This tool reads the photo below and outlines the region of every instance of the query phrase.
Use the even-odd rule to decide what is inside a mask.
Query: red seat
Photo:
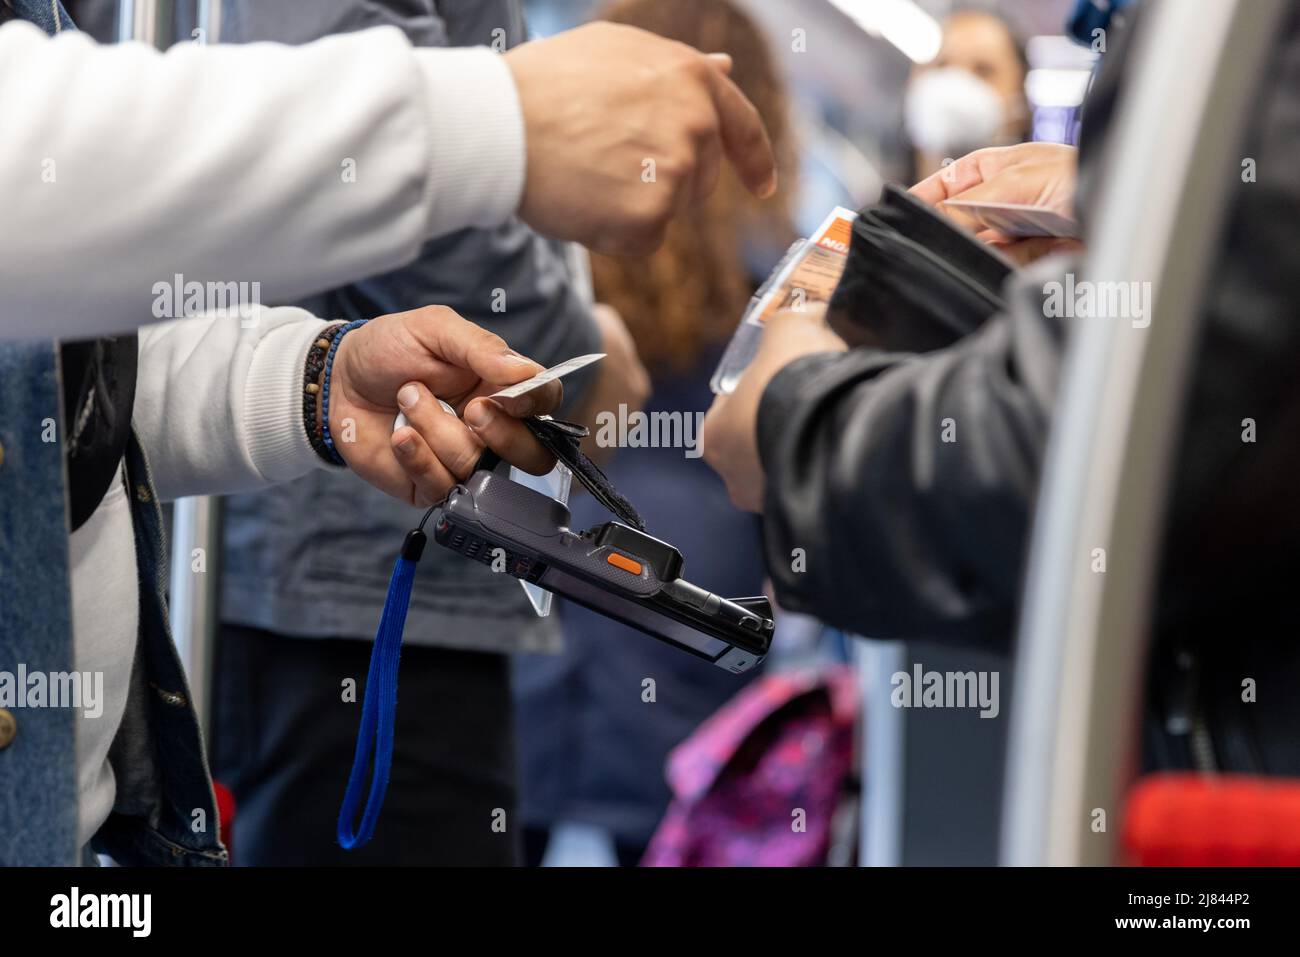
[[[1164,773],[1140,779],[1128,796],[1123,835],[1126,863],[1144,866],[1300,866],[1300,782],[1294,779]]]
[[[235,800],[232,792],[219,782],[213,782],[219,820],[219,832],[220,840],[233,855],[231,836],[231,827],[235,812]]]

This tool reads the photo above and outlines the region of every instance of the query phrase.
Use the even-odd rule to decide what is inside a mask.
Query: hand
[[[727,77],[729,57],[703,54],[690,47],[629,26],[595,23],[550,38],[523,44],[504,54],[517,86],[525,122],[527,174],[519,215],[541,233],[582,243],[599,252],[640,256],[654,250],[661,242],[668,221],[676,211],[710,194],[718,181],[722,156],[729,157],[744,184],[762,199],[776,191],[775,161],[770,143],[756,109]],[[652,160],[655,179],[645,180]]]
[[[621,315],[613,306],[597,302],[592,308],[592,318],[600,333],[603,352],[607,353],[599,368],[609,380],[608,397],[611,401],[603,406],[608,409],[623,403],[632,411],[640,410],[651,394],[652,386],[649,374],[641,361],[636,344]]]
[[[1078,240],[1049,237],[1020,238],[1007,236],[984,225],[967,211],[942,205],[946,200],[957,199],[988,203],[1007,203],[1042,206],[1068,218],[1073,218],[1077,171],[1077,151],[1072,147],[1046,143],[1027,143],[1014,146],[979,150],[950,164],[913,187],[911,192],[927,203],[938,206],[949,217],[999,249],[1015,261],[1023,264],[1055,251],[1082,249]]]
[[[757,416],[762,395],[771,379],[788,364],[805,355],[846,350],[845,343],[825,324],[825,306],[800,310],[786,310],[775,315],[767,323],[758,352],[731,395],[716,397],[704,421],[702,437],[704,459],[723,477],[733,503],[742,510],[762,512],[765,480],[757,443]]]
[[[573,411],[571,418],[597,434],[601,423],[596,420],[602,411],[617,415],[619,405],[624,405],[629,413],[642,409],[652,390],[650,378],[640,359],[636,345],[620,314],[611,306],[597,302],[592,309],[592,317],[601,334],[601,350],[607,355],[596,368],[596,377],[590,389]],[[587,450],[590,457],[600,465],[612,455],[613,449],[595,446]]]
[[[466,320],[448,308],[436,306],[379,317],[345,335],[336,352],[331,378],[329,427],[337,449],[354,472],[383,491],[416,506],[426,507],[440,501],[457,481],[466,479],[486,446],[523,470],[542,475],[554,465],[553,460],[517,418],[551,411],[559,405],[563,392],[557,380],[515,399],[491,400],[483,397],[543,371],[542,366],[512,352],[499,337]],[[410,424],[394,432],[391,427],[400,408]],[[449,414],[438,404],[439,397],[453,407],[462,418]]]

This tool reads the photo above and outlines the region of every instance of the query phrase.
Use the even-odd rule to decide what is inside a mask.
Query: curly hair
[[[755,106],[770,135],[781,176],[777,195],[761,202],[748,193],[728,164],[713,195],[679,214],[669,226],[663,247],[645,258],[616,258],[592,254],[592,268],[597,299],[615,307],[621,314],[650,373],[690,369],[704,351],[725,341],[734,329],[752,293],[754,284],[743,260],[741,237],[752,230],[767,233],[782,250],[795,238],[789,208],[794,164],[785,91],[766,40],[755,23],[730,0],[617,0],[598,13],[599,19],[635,26],[708,52],[726,52],[733,60],[731,78]]]

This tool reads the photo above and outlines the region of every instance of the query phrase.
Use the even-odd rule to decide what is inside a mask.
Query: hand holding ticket
[[[1079,223],[1047,207],[1008,203],[995,203],[953,199],[943,201],[941,205],[958,209],[973,219],[982,227],[997,231],[1012,239],[1043,237],[1078,239],[1081,235]]]
[[[567,360],[543,371],[528,379],[491,394],[490,398],[514,398],[525,394],[541,386],[587,366],[605,357],[604,353],[584,355]]]
[[[498,391],[487,397],[492,399],[516,398],[600,360],[605,357],[605,353],[596,353],[572,358],[549,368],[527,379]],[[400,412],[394,421],[393,432],[408,424],[406,417]],[[451,415],[456,415],[456,410],[443,400],[439,399],[441,407]]]

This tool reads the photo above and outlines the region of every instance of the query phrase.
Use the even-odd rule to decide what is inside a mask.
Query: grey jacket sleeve
[[[289,484],[227,499],[222,584],[222,620],[294,635],[370,638],[386,593],[396,545],[419,517],[418,512],[346,477],[321,471]],[[459,231],[424,243],[415,262],[299,303],[314,314],[331,319],[367,318],[432,303],[445,305],[505,338],[514,349],[546,365],[599,349],[599,333],[582,296],[573,288],[561,249],[513,217],[495,228]],[[536,617],[516,581],[441,549],[428,549],[421,566],[407,622],[406,642],[495,652],[554,648],[558,640],[556,619]],[[400,3],[323,0],[304,13],[293,0],[239,0],[225,37],[242,41],[270,38],[304,43],[318,30],[355,30],[376,20],[398,23],[416,45],[493,44],[502,28],[508,45],[523,39],[522,18],[516,0],[412,0]],[[582,395],[595,369],[564,379],[566,405]]]
[[[805,357],[782,370],[765,390],[758,417],[758,442],[767,477],[765,537],[766,558],[779,603],[791,610],[808,612],[845,629],[874,638],[933,638],[997,646],[1007,641],[1050,407],[1056,390],[1064,330],[1060,320],[1045,318],[1041,302],[1044,279],[1059,277],[1062,267],[1056,260],[1014,279],[1009,314],[992,318],[978,332],[945,349],[923,354],[900,354],[867,349]]]

